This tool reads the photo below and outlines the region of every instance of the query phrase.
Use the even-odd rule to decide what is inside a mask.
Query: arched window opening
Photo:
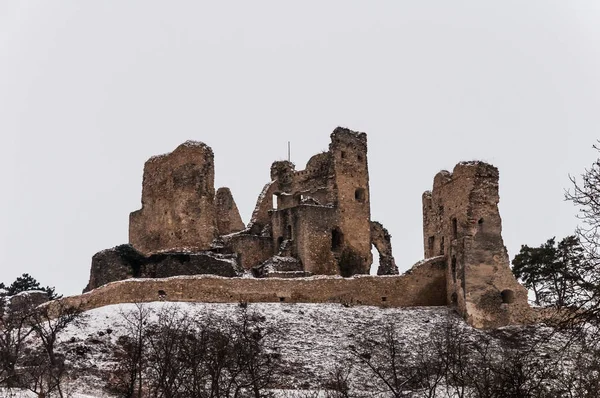
[[[334,228],[332,231],[332,236],[331,247],[332,251],[338,251],[342,248],[343,242],[343,238],[344,240],[343,233],[338,229],[340,228]]]
[[[293,239],[292,232],[292,227],[291,225],[287,225],[286,229],[287,239],[291,240]]]
[[[457,279],[456,273],[457,271],[457,263],[456,256],[453,255],[452,258],[451,263],[451,267],[453,282],[456,283]]]
[[[278,208],[278,197],[275,193],[272,197],[272,208],[273,210],[277,210]]]
[[[454,218],[452,220],[452,229],[453,239],[457,239],[458,235],[458,227],[457,220],[458,219]]]
[[[366,197],[366,192],[364,188],[357,188],[355,191],[355,200],[362,203],[365,201]]]
[[[444,237],[442,235],[440,243],[440,248],[439,255],[444,255],[445,245]]]

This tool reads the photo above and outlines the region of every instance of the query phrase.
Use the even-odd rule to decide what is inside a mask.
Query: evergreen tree
[[[527,288],[532,290],[535,296],[534,303],[539,306],[554,306],[558,308],[563,308],[573,305],[578,301],[585,286],[585,274],[586,264],[583,249],[577,236],[567,236],[557,244],[555,238],[548,239],[545,243],[537,247],[522,246],[520,251],[512,261],[514,275],[520,279]]]
[[[6,292],[0,292],[0,295],[8,296],[12,296],[20,293],[26,291],[33,291],[37,290],[46,292],[50,300],[52,300],[61,297],[55,293],[55,288],[50,286],[42,287],[38,281],[33,277],[26,273],[25,273],[15,279],[11,285],[7,287],[2,283],[0,283],[0,289],[4,289]]]

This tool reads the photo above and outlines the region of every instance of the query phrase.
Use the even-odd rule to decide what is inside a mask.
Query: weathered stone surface
[[[447,283],[448,303],[456,306],[469,322],[476,327],[493,327],[518,322],[529,309],[527,302],[527,291],[516,280],[510,269],[508,256],[501,234],[501,220],[497,205],[499,201],[498,184],[499,173],[496,167],[485,163],[476,161],[458,163],[452,173],[445,171],[438,173],[434,179],[433,191],[423,193],[423,222],[425,257],[445,256],[447,264]],[[515,300],[511,303],[503,303],[503,291],[512,291]]]
[[[236,254],[238,258],[238,262],[244,269],[248,270],[257,265],[262,263],[267,259],[272,256],[273,251],[272,242],[272,238],[269,236],[266,237],[245,232],[241,232],[222,237],[224,246],[223,251],[225,253]]]
[[[258,266],[254,267],[252,270],[252,274],[256,277],[302,277],[311,276],[309,273],[305,272],[301,263],[296,257],[290,257],[274,256]]]
[[[358,274],[368,274],[372,262],[371,247],[371,236],[366,134],[338,127],[331,135],[331,143],[328,151],[313,156],[308,162],[305,170],[296,171],[294,165],[287,161],[274,162],[271,168],[271,177],[273,181],[269,187],[268,192],[277,197],[270,215],[271,232],[275,254],[295,257],[304,265],[304,271],[315,274],[351,276]]]
[[[334,289],[358,288],[361,293],[346,292],[356,302],[375,303],[375,296],[380,295],[394,305],[411,305],[415,302],[438,303],[440,294],[475,327],[491,327],[517,323],[528,315],[527,292],[512,276],[501,234],[501,222],[498,210],[498,170],[493,166],[480,162],[461,162],[451,172],[443,171],[435,176],[432,191],[423,194],[423,221],[425,260],[397,279],[364,279],[360,282],[337,282],[341,279],[305,279],[306,275],[327,275],[348,277],[368,273],[372,262],[371,247],[376,246],[380,257],[379,275],[394,275],[399,273],[392,253],[391,236],[381,224],[370,220],[370,198],[366,134],[339,127],[332,132],[329,149],[310,158],[304,170],[299,170],[289,161],[275,161],[270,168],[271,181],[261,191],[249,224],[245,229],[229,188],[221,188],[215,195],[213,153],[205,144],[187,141],[169,154],[151,158],[145,165],[141,209],[130,214],[130,242],[139,252],[126,245],[95,255],[88,290],[113,281],[136,277],[157,278],[174,275],[207,273],[228,276],[240,275],[242,268],[276,281],[256,285],[252,282],[218,282],[218,289],[214,288],[212,279],[194,283],[211,291],[178,292],[179,296],[199,300],[227,301],[239,296],[261,301],[273,301],[288,297],[307,302],[325,302],[335,295]],[[362,292],[366,285],[374,289],[386,289],[390,280],[399,284],[391,290],[393,297],[376,290],[368,294]],[[224,284],[237,293],[219,291]],[[281,289],[293,292],[282,297]],[[239,293],[246,288],[251,290],[246,295]],[[296,278],[284,283],[281,278]]]
[[[187,250],[201,251],[209,249],[212,241],[217,235],[214,182],[214,162],[212,149],[202,142],[187,141],[170,153],[150,158],[145,164],[142,193],[142,208],[130,214],[129,242],[139,251],[145,255],[166,251]]]
[[[234,277],[242,274],[242,270],[237,264],[237,260],[235,256],[220,255],[208,252],[202,252],[188,253],[180,252],[156,254],[146,257],[129,245],[121,245],[111,249],[103,250],[93,256],[89,282],[84,291],[88,291],[111,282],[132,278],[161,278],[182,275],[212,274],[227,277]]]
[[[387,230],[383,227],[381,223],[372,220],[371,225],[371,243],[375,246],[379,253],[379,266],[377,271],[377,275],[398,275],[398,270],[392,253],[391,236]]]
[[[215,199],[216,207],[216,218],[218,234],[221,235],[225,235],[244,230],[245,226],[241,218],[239,211],[229,188],[222,187],[217,190]]]
[[[47,292],[38,290],[32,291],[25,291],[17,294],[8,298],[8,303],[10,307],[14,310],[37,307],[38,306],[49,301],[49,297]]]

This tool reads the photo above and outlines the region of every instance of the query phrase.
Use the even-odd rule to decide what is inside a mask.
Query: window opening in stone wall
[[[278,250],[280,250],[283,243],[284,239],[281,235],[279,238],[278,236],[277,242],[277,246]]]
[[[453,218],[452,221],[452,229],[453,239],[457,239],[458,231],[457,219],[455,218]]]
[[[365,201],[366,195],[365,189],[363,188],[357,188],[355,191],[355,200],[361,202],[361,203]]]
[[[453,255],[452,258],[451,263],[451,267],[453,282],[456,283],[457,277],[456,278],[456,273],[457,263],[456,256]]]
[[[331,247],[333,251],[337,251],[340,250],[343,244],[343,234],[338,228],[334,228],[332,231],[332,236]]]
[[[287,235],[287,239],[291,240],[293,239],[292,232],[292,227],[291,225],[287,225],[286,229]]]
[[[434,255],[434,250],[435,238],[434,236],[430,236],[428,239],[428,257],[433,257]]]
[[[439,255],[444,255],[445,243],[443,235],[441,238],[440,244],[440,248]]]
[[[510,304],[514,302],[514,291],[509,289],[505,289],[507,290],[503,290],[501,293],[502,302],[506,304]]]
[[[482,232],[483,231],[484,223],[484,219],[482,218],[481,217],[478,221],[478,232]]]
[[[285,297],[279,297],[279,301],[282,302],[286,301],[285,300]]]
[[[388,297],[385,296],[381,297],[381,301],[384,302],[388,301],[387,300],[387,298]]]
[[[277,210],[278,206],[278,196],[274,194],[272,197],[272,206],[273,210]]]
[[[343,160],[346,156],[346,155],[345,151],[341,151],[341,157]]]

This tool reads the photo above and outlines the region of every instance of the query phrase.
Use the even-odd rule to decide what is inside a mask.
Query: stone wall
[[[452,173],[443,170],[434,177],[433,191],[423,193],[423,225],[425,257],[444,256],[447,262],[447,286],[448,302],[456,306],[470,323],[479,327],[490,327],[513,323],[510,319],[522,317],[522,313],[529,311],[526,289],[517,282],[510,269],[508,256],[501,234],[501,220],[497,205],[499,201],[498,184],[499,172],[494,166],[481,162],[463,162],[456,165]]]
[[[104,250],[95,254],[92,259],[89,282],[84,291],[89,291],[111,282],[134,278],[161,278],[179,275],[190,275],[209,274],[230,277],[240,276],[242,272],[237,263],[237,256],[222,255],[208,252],[188,253],[162,253],[146,256],[139,252],[132,245],[121,245],[113,248]]]
[[[219,235],[226,235],[246,229],[245,226],[240,215],[238,208],[234,200],[230,188],[222,187],[217,190],[215,199],[217,231]]]
[[[214,158],[212,149],[203,143],[188,141],[168,154],[152,157],[145,163],[142,192],[142,208],[130,214],[129,243],[145,255],[166,251],[173,251],[188,249],[199,251],[209,249],[212,241],[217,235],[214,200],[215,196],[214,185]]]
[[[270,258],[273,254],[272,238],[245,233],[239,233],[224,237],[223,237],[225,245],[225,252],[232,253],[237,253],[238,258],[238,262],[244,269],[248,270],[260,264]]]
[[[336,205],[339,215],[339,228],[344,237],[343,248],[342,252],[345,258],[351,259],[351,267],[350,274],[368,274],[372,263],[371,244],[369,181],[367,157],[367,137],[365,133],[359,133],[338,126],[331,135],[331,142],[329,149],[334,162]]]
[[[371,242],[376,248],[379,254],[379,266],[377,272],[378,275],[394,275],[399,273],[393,256],[391,242],[391,236],[381,223],[372,220],[371,225]]]
[[[107,284],[82,295],[63,298],[63,302],[70,305],[81,305],[84,310],[112,304],[135,302],[149,302],[158,300],[223,303],[241,301],[258,302],[315,303],[341,303],[363,305],[381,305],[394,307],[423,306],[442,306],[446,304],[445,279],[444,263],[439,261],[427,263],[415,268],[408,274],[400,276],[358,276],[351,278],[344,278],[336,276],[323,276],[291,279],[269,278],[226,278],[214,276],[185,276],[162,279],[133,279]]]

